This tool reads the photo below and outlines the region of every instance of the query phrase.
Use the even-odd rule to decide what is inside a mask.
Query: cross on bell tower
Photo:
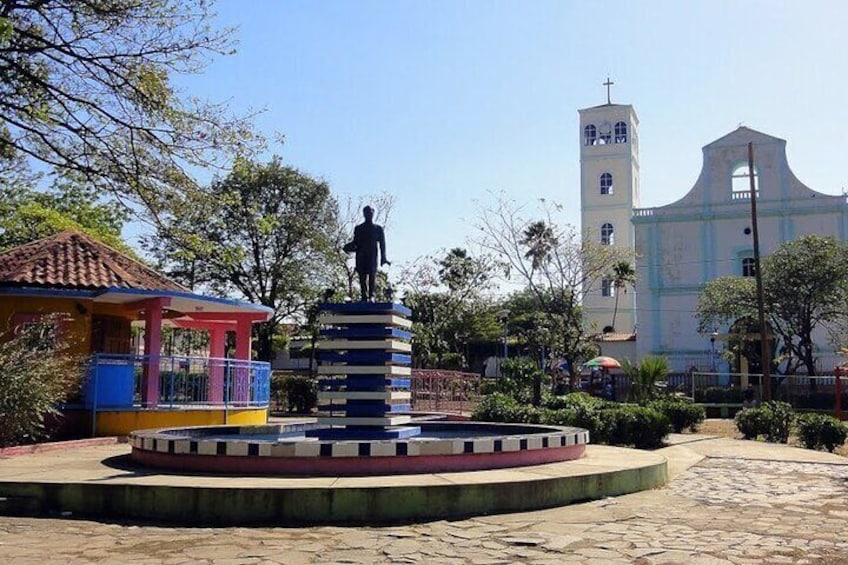
[[[610,86],[615,84],[614,82],[610,81],[610,79],[608,75],[606,82],[602,83],[605,87],[606,85],[607,93],[607,104],[611,104],[610,91]]]

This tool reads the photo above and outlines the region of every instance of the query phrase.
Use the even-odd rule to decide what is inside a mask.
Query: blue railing
[[[157,356],[110,354],[95,354],[90,360],[87,380],[83,390],[86,406],[94,410],[140,407],[222,406],[231,407],[267,407],[270,399],[270,364],[266,362],[236,360],[232,359],[185,356]]]

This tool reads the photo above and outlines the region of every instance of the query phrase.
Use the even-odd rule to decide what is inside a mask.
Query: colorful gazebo
[[[68,231],[0,253],[0,331],[6,324],[11,330],[51,314],[61,314],[58,330],[71,345],[72,351],[89,359],[89,366],[78,410],[90,415],[90,430],[100,435],[126,434],[132,430],[173,425],[192,425],[265,423],[268,413],[270,364],[251,360],[251,326],[271,318],[271,309],[253,304],[196,294],[136,260],[80,232]],[[208,356],[162,356],[162,328],[168,326],[208,331]],[[133,326],[143,330],[143,351],[133,351]],[[228,332],[235,333],[235,354],[228,358],[225,354]]]

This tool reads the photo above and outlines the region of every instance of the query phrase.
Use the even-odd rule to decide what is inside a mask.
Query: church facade
[[[736,369],[719,358],[728,327],[716,328],[707,334],[698,333],[696,312],[699,295],[707,282],[722,276],[754,276],[748,144],[753,143],[760,252],[764,258],[779,244],[810,234],[848,238],[848,204],[844,195],[836,196],[815,191],[803,184],[790,169],[786,155],[786,141],[742,126],[703,147],[703,165],[697,181],[679,200],[653,209],[639,207],[638,120],[631,106],[608,104],[580,111],[581,143],[581,218],[584,237],[597,238],[603,244],[622,246],[634,253],[637,278],[633,289],[619,296],[615,327],[609,326],[618,290],[607,280],[588,290],[584,305],[587,323],[593,328],[636,337],[632,351],[637,360],[648,354],[667,356],[674,371],[683,371],[693,366],[703,371]],[[829,369],[840,361],[823,332],[816,337],[821,368]],[[628,125],[627,137],[617,136],[621,124]],[[599,140],[600,131],[613,133]]]

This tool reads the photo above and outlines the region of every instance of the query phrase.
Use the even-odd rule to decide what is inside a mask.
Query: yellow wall
[[[87,355],[90,350],[92,300],[86,299],[51,298],[23,296],[0,296],[0,325],[4,331],[11,325],[15,314],[22,314],[37,313],[43,314],[54,313],[68,314],[68,322],[63,326],[64,338],[68,340],[72,354]],[[84,309],[85,313],[79,311]]]
[[[91,324],[92,314],[109,315],[133,319],[134,315],[125,311],[121,304],[113,304],[95,303],[89,298],[57,298],[26,296],[16,296],[2,295],[0,299],[0,334],[5,333],[6,328],[11,325],[15,314],[26,314],[37,313],[41,314],[56,313],[62,313],[68,315],[68,322],[63,326],[64,338],[68,340],[70,348],[70,353],[77,355],[89,355],[91,347]]]
[[[96,435],[101,436],[124,436],[135,430],[158,428],[221,425],[227,424],[234,425],[257,425],[267,423],[267,409],[232,409],[228,411],[221,409],[208,409],[112,411],[97,412]]]

